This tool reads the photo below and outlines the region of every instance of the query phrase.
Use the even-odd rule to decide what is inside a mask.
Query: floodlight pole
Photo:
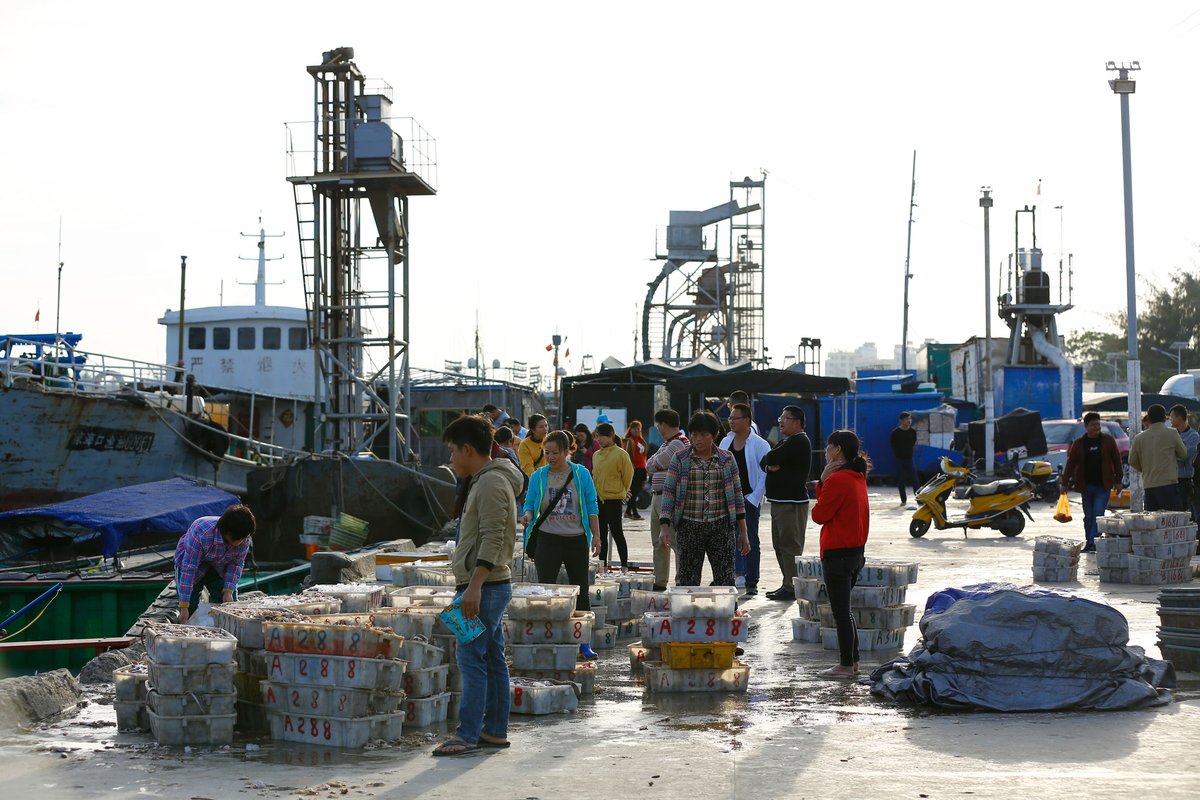
[[[910,195],[910,213],[908,221],[904,284],[903,326],[901,348],[901,380],[904,381],[907,374],[907,346],[909,311],[909,284],[912,276],[910,270],[911,238],[913,219],[913,210],[915,206],[915,183],[916,149],[913,153],[912,175]]]
[[[985,464],[985,472],[990,475],[994,472],[995,464],[993,417],[994,413],[993,403],[990,292],[990,209],[993,204],[990,187],[982,187],[979,203],[984,215],[984,278],[985,300],[985,373],[983,401]]]
[[[1141,402],[1140,363],[1138,354],[1136,300],[1136,282],[1132,195],[1129,96],[1135,91],[1136,82],[1128,77],[1130,72],[1140,70],[1140,63],[1135,61],[1130,63],[1107,62],[1106,70],[1117,72],[1118,78],[1109,81],[1110,88],[1119,96],[1122,143],[1122,155],[1127,294],[1128,361],[1127,366],[1128,413],[1129,431],[1132,436],[1141,431]],[[1143,490],[1140,482],[1131,482],[1131,509],[1140,511],[1143,506]]]

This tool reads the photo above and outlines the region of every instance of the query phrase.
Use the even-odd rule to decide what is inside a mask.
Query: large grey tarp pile
[[[878,667],[870,676],[873,693],[898,700],[950,708],[1004,711],[1050,711],[1072,709],[1114,710],[1167,703],[1171,698],[1164,690],[1175,686],[1174,670],[1168,662],[1146,657],[1141,648],[1128,645],[1128,624],[1123,615],[1112,607],[1057,590],[1001,584],[986,584],[940,591],[930,597],[920,623],[923,639],[909,654]]]

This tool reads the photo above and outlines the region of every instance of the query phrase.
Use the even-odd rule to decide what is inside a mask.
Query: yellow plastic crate
[[[732,667],[737,644],[732,642],[710,643],[666,642],[661,644],[662,664],[673,669],[726,669]]]

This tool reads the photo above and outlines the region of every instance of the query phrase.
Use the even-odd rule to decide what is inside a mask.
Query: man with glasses
[[[765,498],[771,502],[771,521],[772,543],[783,578],[782,587],[766,593],[766,597],[772,600],[793,601],[795,597],[793,580],[796,576],[795,558],[803,554],[805,535],[809,514],[808,479],[812,456],[811,442],[804,431],[805,417],[802,409],[794,405],[787,405],[778,419],[781,437],[777,444],[761,458],[760,466],[765,472]]]
[[[744,587],[744,595],[756,596],[760,572],[761,554],[759,532],[760,508],[765,488],[766,473],[760,465],[771,449],[768,442],[752,430],[751,407],[746,403],[734,403],[728,420],[731,430],[721,441],[720,448],[733,454],[738,467],[742,491],[745,502],[745,514],[750,550],[744,557],[735,547],[735,586]]]

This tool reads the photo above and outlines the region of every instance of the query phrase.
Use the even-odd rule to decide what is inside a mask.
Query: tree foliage
[[[1176,373],[1176,362],[1171,345],[1176,342],[1187,342],[1182,352],[1182,369],[1200,368],[1200,359],[1197,354],[1200,343],[1200,276],[1190,270],[1182,270],[1173,275],[1169,286],[1150,286],[1148,294],[1142,294],[1138,316],[1138,346],[1141,363],[1142,387],[1143,392],[1158,392],[1165,380]],[[1066,351],[1076,364],[1085,364],[1085,378],[1111,381],[1113,377],[1111,362],[1123,362],[1125,358],[1106,360],[1107,353],[1125,352],[1128,332],[1125,311],[1105,315],[1110,329],[1073,331],[1067,336]],[[1167,355],[1154,351],[1156,347],[1171,354]],[[1124,367],[1119,370],[1124,378]]]

